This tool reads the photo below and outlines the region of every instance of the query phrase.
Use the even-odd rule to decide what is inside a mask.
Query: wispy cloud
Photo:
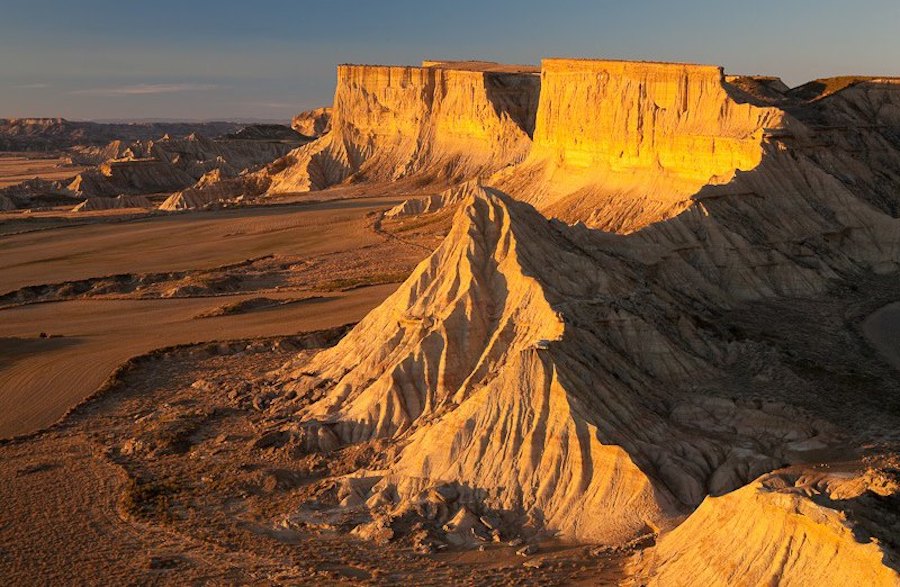
[[[141,84],[101,88],[91,88],[71,91],[70,94],[98,96],[128,96],[162,94],[181,93],[188,92],[207,91],[217,89],[219,86],[211,84],[175,83],[173,84]]]
[[[14,86],[14,88],[19,89],[41,89],[50,88],[52,84],[46,83],[31,83],[29,84],[23,84]]]

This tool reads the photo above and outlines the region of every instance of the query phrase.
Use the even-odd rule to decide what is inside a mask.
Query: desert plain
[[[732,75],[713,65],[553,58],[538,66],[428,60],[418,66],[340,65],[333,105],[300,114],[288,125],[91,126],[58,119],[5,120],[0,126],[23,150],[0,158],[0,526],[0,575],[11,584],[899,585],[900,573],[900,80],[868,76],[816,80],[792,89],[775,77]]]

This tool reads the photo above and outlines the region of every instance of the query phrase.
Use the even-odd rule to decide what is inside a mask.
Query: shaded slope
[[[297,415],[346,444],[387,437],[401,440],[401,450],[385,481],[404,500],[437,483],[460,483],[484,492],[484,504],[540,518],[541,524],[575,538],[623,542],[652,527],[665,526],[708,494],[726,492],[783,463],[786,452],[826,446],[834,427],[788,404],[740,400],[742,386],[733,379],[731,389],[740,399],[725,399],[713,390],[729,378],[725,367],[749,351],[702,323],[703,309],[736,295],[774,295],[773,286],[787,287],[777,270],[756,279],[752,294],[743,293],[745,276],[706,266],[702,256],[692,264],[650,262],[653,252],[635,241],[636,255],[623,252],[618,239],[548,221],[528,207],[489,189],[466,200],[447,239],[392,297],[357,326],[339,345],[308,362],[286,367],[280,378],[285,389],[305,398],[311,393],[321,399]],[[708,300],[692,308],[689,300],[667,290],[668,280],[688,286]],[[744,244],[741,251],[718,251],[745,263],[752,248]],[[799,268],[785,257],[784,274]]]

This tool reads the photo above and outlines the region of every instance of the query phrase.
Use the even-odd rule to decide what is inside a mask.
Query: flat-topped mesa
[[[737,171],[755,168],[762,158],[765,129],[782,125],[784,113],[776,108],[764,108],[734,99],[719,66],[598,60],[544,59],[542,66],[541,94],[532,149],[526,164],[498,178],[498,184],[550,214],[617,230],[631,230],[681,211],[690,197],[706,184],[728,183]],[[623,215],[623,210],[641,209],[641,214]]]
[[[532,69],[468,62],[456,66],[448,62],[428,62],[429,66],[394,66],[342,65],[338,67],[332,132],[315,143],[297,150],[270,171],[270,193],[316,190],[339,183],[352,176],[369,180],[393,180],[419,173],[443,180],[458,180],[488,176],[499,169],[523,160],[528,152],[537,107],[540,79]]]

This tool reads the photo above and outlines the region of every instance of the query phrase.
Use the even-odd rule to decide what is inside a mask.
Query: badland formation
[[[455,581],[683,585],[899,585],[900,558],[900,80],[893,78],[833,77],[791,89],[774,77],[728,75],[711,65],[546,58],[540,67],[426,60],[420,67],[341,65],[333,105],[296,116],[291,127],[218,128],[216,135],[104,137],[79,143],[68,129],[52,135],[75,177],[31,180],[0,189],[10,247],[27,261],[1,263],[10,283],[0,293],[0,311],[18,325],[44,323],[49,335],[35,342],[22,325],[0,333],[18,349],[0,391],[30,385],[56,397],[27,429],[13,422],[0,452],[9,493],[0,565],[12,577],[60,578],[62,559],[40,557],[37,511],[55,498],[46,489],[77,468],[72,483],[100,482],[100,498],[84,497],[83,517],[101,516],[113,555],[87,557],[83,569],[150,581],[444,583]],[[85,367],[89,303],[141,308],[146,340],[96,374]],[[87,245],[101,261],[105,250],[130,246],[144,260],[92,267],[82,256],[51,276],[32,273]],[[76,392],[49,391],[38,353],[67,353],[73,368],[52,381],[109,379]],[[89,519],[54,528],[55,541],[78,535]],[[44,308],[55,303],[63,317],[58,338]],[[1,128],[59,127],[63,122],[11,122]],[[62,231],[72,240],[62,252],[45,243]],[[22,216],[41,199],[52,204]]]

